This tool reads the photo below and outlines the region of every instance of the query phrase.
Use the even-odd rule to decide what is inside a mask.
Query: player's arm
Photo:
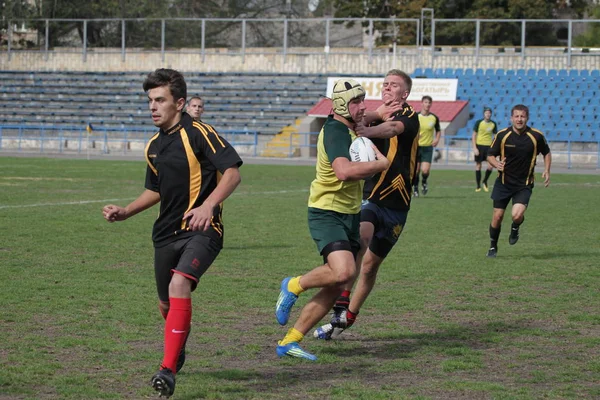
[[[544,183],[545,187],[548,187],[550,182],[550,169],[552,161],[551,153],[547,153],[549,154],[544,155],[544,173],[543,171],[542,176],[544,179]]]
[[[126,207],[122,207],[110,204],[103,207],[103,216],[108,222],[123,221],[151,207],[160,202],[160,193],[147,189],[137,198]]]
[[[396,102],[392,102],[388,104],[383,104],[374,111],[369,111],[365,112],[363,119],[364,126],[367,126],[377,121],[386,121],[391,118],[394,113],[402,109],[402,104]]]
[[[382,119],[381,115],[380,115],[375,111],[366,111],[364,114],[362,123],[365,125],[369,125],[377,121],[381,121]]]
[[[402,121],[387,121],[380,124],[376,126],[368,127],[364,125],[361,121],[356,124],[355,131],[357,135],[369,138],[390,138],[398,135],[404,132],[405,126]]]
[[[225,170],[218,184],[211,194],[208,196],[200,206],[190,210],[189,212],[184,215],[184,219],[189,219],[189,226],[190,230],[195,231],[200,230],[205,231],[209,228],[214,211],[214,208],[220,204],[232,194],[241,181],[241,177],[238,166],[236,165]]]
[[[389,160],[374,146],[373,146],[377,159],[378,160],[366,162],[352,162],[348,159],[344,157],[339,157],[335,158],[332,164],[332,167],[337,178],[342,181],[352,181],[364,179],[387,169],[390,164]]]
[[[552,161],[551,152],[547,142],[544,136],[541,136],[541,140],[539,142],[538,148],[541,148],[541,152],[544,158],[544,172],[542,173],[542,177],[544,180],[544,186],[548,188],[550,181],[550,170]]]
[[[480,122],[480,120],[477,120],[473,128],[472,137],[472,148],[475,153],[475,155],[478,155],[478,152],[476,142],[477,134]]]
[[[432,146],[435,147],[437,146],[441,138],[441,130],[438,117],[436,115],[436,122],[435,126],[436,134],[434,139],[432,143]]]
[[[503,171],[505,161],[506,157],[502,160],[498,161],[497,157],[500,153],[500,144],[502,140],[501,138],[499,141],[498,137],[499,135],[496,135],[493,140],[488,153],[487,160],[488,164],[495,168],[499,171]],[[501,133],[500,135],[505,136]]]

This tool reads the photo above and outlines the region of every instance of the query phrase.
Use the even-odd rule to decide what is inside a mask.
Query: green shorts
[[[309,207],[308,210],[308,224],[311,235],[317,246],[319,253],[323,255],[323,249],[333,242],[348,242],[353,249],[360,249],[360,213],[354,214],[345,214],[332,211]]]
[[[420,146],[418,147],[417,158],[417,162],[421,162],[432,163],[433,157],[434,147],[432,146]]]

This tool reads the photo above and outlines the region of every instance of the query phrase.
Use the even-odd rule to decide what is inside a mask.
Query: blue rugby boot
[[[277,321],[281,326],[286,325],[289,319],[289,316],[291,309],[297,300],[298,296],[288,290],[288,284],[292,277],[288,277],[282,280],[280,292],[276,305],[275,313]]]

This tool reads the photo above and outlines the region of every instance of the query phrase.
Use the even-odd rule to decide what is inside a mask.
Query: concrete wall
[[[83,54],[80,48],[67,49],[59,48],[49,52],[13,51],[0,53],[0,68],[4,70],[35,71],[148,71],[161,67],[170,67],[185,72],[238,72],[352,74],[381,74],[392,68],[399,68],[410,73],[418,67],[446,68],[563,69],[600,69],[600,54],[573,51],[570,57],[563,48],[525,48],[526,55],[511,48],[483,48],[478,51],[474,48],[438,48],[434,51],[430,48],[400,47],[396,52],[386,49],[378,49],[370,55],[363,48],[336,49],[336,53],[326,53],[320,48],[290,48],[285,56],[279,48],[255,49],[246,49],[246,55],[229,49],[211,49],[211,54],[201,54],[200,50],[186,49],[176,52],[143,52],[138,49],[128,49],[124,57],[119,49]]]

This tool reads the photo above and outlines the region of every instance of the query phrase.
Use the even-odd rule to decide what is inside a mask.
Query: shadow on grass
[[[489,334],[504,334],[523,330],[529,327],[526,321],[510,323],[499,321],[482,325],[465,325],[450,327],[431,333],[402,333],[376,337],[355,337],[328,343],[320,342],[320,348],[316,351],[321,360],[315,363],[302,360],[286,358],[278,362],[272,362],[261,357],[247,365],[247,369],[230,368],[217,371],[206,371],[201,374],[210,378],[210,386],[203,389],[199,387],[195,393],[177,397],[183,399],[196,399],[217,393],[227,398],[258,398],[260,393],[269,393],[269,398],[288,398],[290,391],[302,395],[313,395],[321,390],[327,392],[333,384],[342,385],[346,382],[361,381],[365,374],[369,374],[369,382],[376,387],[389,382],[390,378],[398,379],[397,373],[392,370],[385,372],[378,369],[379,366],[402,359],[413,358],[412,354],[421,352],[445,354],[453,349],[481,349],[496,345],[488,341]],[[406,371],[403,378],[410,380],[416,378]],[[310,382],[311,392],[306,392],[306,382]]]
[[[521,331],[530,327],[526,322],[515,323],[495,322],[484,326],[472,325],[464,325],[448,328],[432,333],[402,333],[376,337],[370,337],[366,339],[360,338],[353,340],[343,340],[352,346],[350,350],[348,346],[338,347],[328,347],[321,352],[341,357],[358,357],[367,355],[374,358],[387,359],[405,358],[411,354],[427,347],[435,349],[442,353],[446,350],[461,347],[472,349],[482,349],[490,346],[488,339],[490,334],[503,334]]]

